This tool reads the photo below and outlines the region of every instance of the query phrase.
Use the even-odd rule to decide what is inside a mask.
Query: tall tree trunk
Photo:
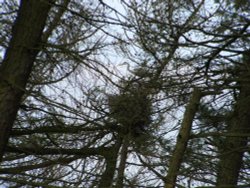
[[[108,188],[112,187],[113,180],[116,169],[117,159],[118,155],[121,145],[121,141],[122,140],[118,139],[116,144],[115,145],[113,149],[109,154],[105,155],[106,165],[105,170],[101,177],[98,188]]]
[[[243,61],[244,61],[242,67],[240,67],[239,76],[240,92],[239,97],[237,101],[235,106],[233,119],[228,131],[230,133],[237,133],[238,135],[242,133],[241,137],[227,137],[224,144],[223,144],[221,149],[220,160],[218,168],[217,183],[217,187],[236,187],[240,170],[242,166],[244,150],[247,146],[247,137],[243,136],[246,133],[250,133],[250,54],[248,51],[248,54],[244,54]]]
[[[39,49],[41,40],[42,32],[45,26],[46,21],[51,5],[52,0],[22,0],[20,4],[19,11],[12,30],[12,37],[10,41],[9,46],[5,54],[3,61],[0,66],[0,162],[2,159],[2,157],[9,138],[12,127],[16,117],[17,111],[18,111],[21,99],[25,91],[25,88],[33,66],[36,57],[40,49]]]
[[[201,99],[202,95],[201,91],[197,89],[194,89],[192,96],[188,105],[186,109],[179,133],[177,138],[177,142],[175,147],[174,152],[170,161],[170,164],[166,178],[165,188],[174,188],[176,184],[176,180],[178,173],[180,167],[183,160],[183,158],[188,142],[189,138],[193,120],[196,112],[198,108],[200,99]]]
[[[116,188],[121,188],[125,187],[123,185],[124,173],[126,165],[127,155],[129,143],[129,137],[125,137],[123,141],[123,143],[120,156],[120,163],[118,169],[118,175],[117,179]]]

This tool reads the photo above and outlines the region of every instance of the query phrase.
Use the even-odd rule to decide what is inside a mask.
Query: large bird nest
[[[152,106],[151,100],[149,99],[147,91],[141,87],[133,85],[134,86],[122,91],[118,94],[109,96],[109,102],[110,116],[116,121],[118,125],[122,126],[124,131],[123,130],[124,134],[130,134],[134,136],[140,136],[140,134],[147,132],[147,128],[151,122]]]

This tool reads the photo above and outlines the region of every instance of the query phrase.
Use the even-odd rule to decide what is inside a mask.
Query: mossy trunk
[[[198,108],[200,99],[201,99],[202,95],[201,91],[197,90],[199,89],[194,89],[192,96],[188,105],[187,105],[183,120],[182,121],[181,127],[177,138],[177,142],[175,147],[174,152],[170,160],[170,163],[167,176],[166,177],[165,184],[165,188],[175,188],[176,183],[176,179],[185,153],[189,138],[192,126],[193,120]]]

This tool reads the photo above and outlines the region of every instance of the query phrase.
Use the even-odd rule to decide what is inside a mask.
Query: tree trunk
[[[217,183],[217,187],[236,187],[237,185],[239,173],[242,166],[243,160],[244,150],[247,146],[247,137],[242,136],[238,137],[227,137],[225,140],[225,144],[222,145],[221,150],[220,161],[218,167]],[[250,74],[250,56],[249,51],[247,55],[246,53],[243,58],[244,62],[239,73],[240,94],[235,106],[233,119],[228,131],[230,133],[243,134],[250,133]]]
[[[119,140],[117,140],[117,142],[114,147],[112,151],[109,154],[105,155],[106,165],[106,167],[104,173],[102,174],[101,179],[99,183],[99,188],[108,188],[112,187],[113,180],[114,176],[116,170],[117,158],[121,145],[121,141]]]
[[[124,173],[126,165],[127,155],[129,143],[129,137],[125,137],[123,141],[122,150],[121,148],[120,163],[118,169],[118,175],[117,179],[116,188],[121,188],[125,187],[123,185]]]
[[[46,20],[48,16],[48,13],[51,7],[51,0],[21,0],[20,6],[17,17],[14,24],[12,31],[12,37],[10,41],[8,49],[7,49],[2,63],[0,67],[0,162],[2,159],[2,157],[9,138],[12,127],[14,123],[21,100],[22,97],[25,92],[25,88],[33,66],[36,57],[39,51],[41,39],[42,32],[45,26]]]
[[[170,164],[166,178],[165,188],[174,188],[176,183],[176,179],[178,174],[179,169],[181,165],[185,151],[187,146],[194,117],[199,105],[199,102],[202,96],[202,92],[197,89],[194,89],[193,94],[187,107],[184,116],[179,133],[177,138],[177,142],[175,147],[174,152],[170,161]]]

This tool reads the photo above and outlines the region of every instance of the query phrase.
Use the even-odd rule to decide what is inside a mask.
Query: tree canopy
[[[249,146],[250,128],[250,1],[236,0],[130,0],[112,1],[96,0],[90,1],[82,0],[4,0],[0,6],[0,157],[0,185],[4,187],[82,187],[91,188],[130,187],[161,188],[250,187],[250,151]]]

